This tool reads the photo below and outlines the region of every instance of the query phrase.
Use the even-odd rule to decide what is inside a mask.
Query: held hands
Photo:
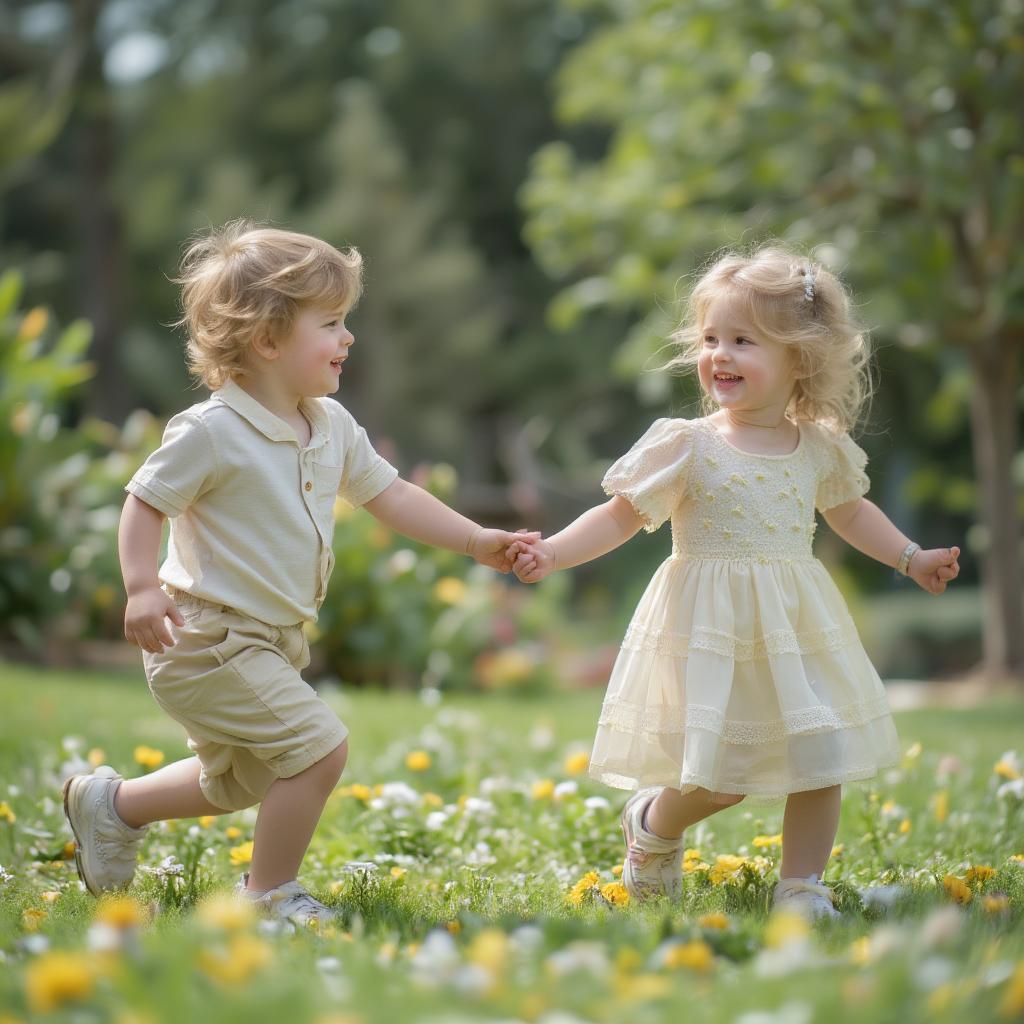
[[[184,620],[174,602],[160,586],[153,586],[136,592],[128,597],[125,614],[125,637],[145,651],[152,653],[163,653],[164,646],[173,646],[175,642],[165,622],[168,616],[176,626],[184,626]]]
[[[524,583],[536,583],[542,580],[556,568],[555,553],[551,543],[540,538],[540,534],[534,534],[531,538],[522,534],[509,551],[514,553],[514,560],[513,570],[518,580]]]
[[[956,578],[959,572],[958,558],[960,550],[957,546],[947,549],[938,549],[918,550],[912,556],[907,574],[923,589],[934,595],[938,595],[944,592],[948,582]]]
[[[512,571],[517,551],[517,545],[521,539],[529,540],[538,540],[541,536],[540,532],[529,533],[525,532],[513,534],[502,530],[477,527],[468,541],[466,552],[479,563],[506,574]]]

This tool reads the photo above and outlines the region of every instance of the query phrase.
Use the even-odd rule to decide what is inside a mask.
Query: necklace
[[[771,425],[753,423],[739,419],[733,416],[727,410],[726,419],[734,425],[740,425],[765,429],[777,430],[785,423],[789,422],[785,415],[777,424]]]

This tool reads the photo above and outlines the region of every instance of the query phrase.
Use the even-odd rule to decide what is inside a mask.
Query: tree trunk
[[[979,488],[981,521],[988,533],[982,559],[983,637],[983,670],[992,683],[1014,677],[1024,684],[1024,630],[1019,526],[1015,488],[1010,469],[1018,441],[1017,393],[1020,383],[1021,346],[1018,339],[1005,334],[992,342],[986,341],[968,349],[974,377],[971,406],[973,452]]]

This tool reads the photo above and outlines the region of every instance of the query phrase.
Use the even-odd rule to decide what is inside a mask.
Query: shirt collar
[[[210,397],[219,400],[241,416],[272,441],[298,441],[291,426],[268,409],[233,380],[229,380]],[[313,431],[308,448],[319,448],[330,438],[329,418],[316,400],[302,397],[299,407],[311,423]]]

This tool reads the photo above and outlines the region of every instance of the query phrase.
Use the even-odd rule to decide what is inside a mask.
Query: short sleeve
[[[823,512],[836,506],[859,498],[866,494],[870,485],[865,469],[868,459],[867,455],[850,437],[847,432],[837,436],[826,430],[823,431],[825,454],[823,470],[817,486],[815,502],[816,508]]]
[[[654,532],[668,519],[677,505],[686,497],[693,442],[692,425],[689,420],[664,418],[656,421],[625,455],[621,457],[609,468],[602,481],[602,489],[609,495],[618,495],[627,499],[644,522],[646,532]]]
[[[186,411],[174,416],[167,422],[160,447],[154,451],[126,485],[124,489],[171,519],[180,515],[215,483],[218,466],[212,436],[206,426],[198,416]]]
[[[398,470],[374,450],[364,428],[359,425],[347,410],[339,405],[342,416],[343,461],[338,494],[353,507],[360,507],[377,496],[398,477]]]

